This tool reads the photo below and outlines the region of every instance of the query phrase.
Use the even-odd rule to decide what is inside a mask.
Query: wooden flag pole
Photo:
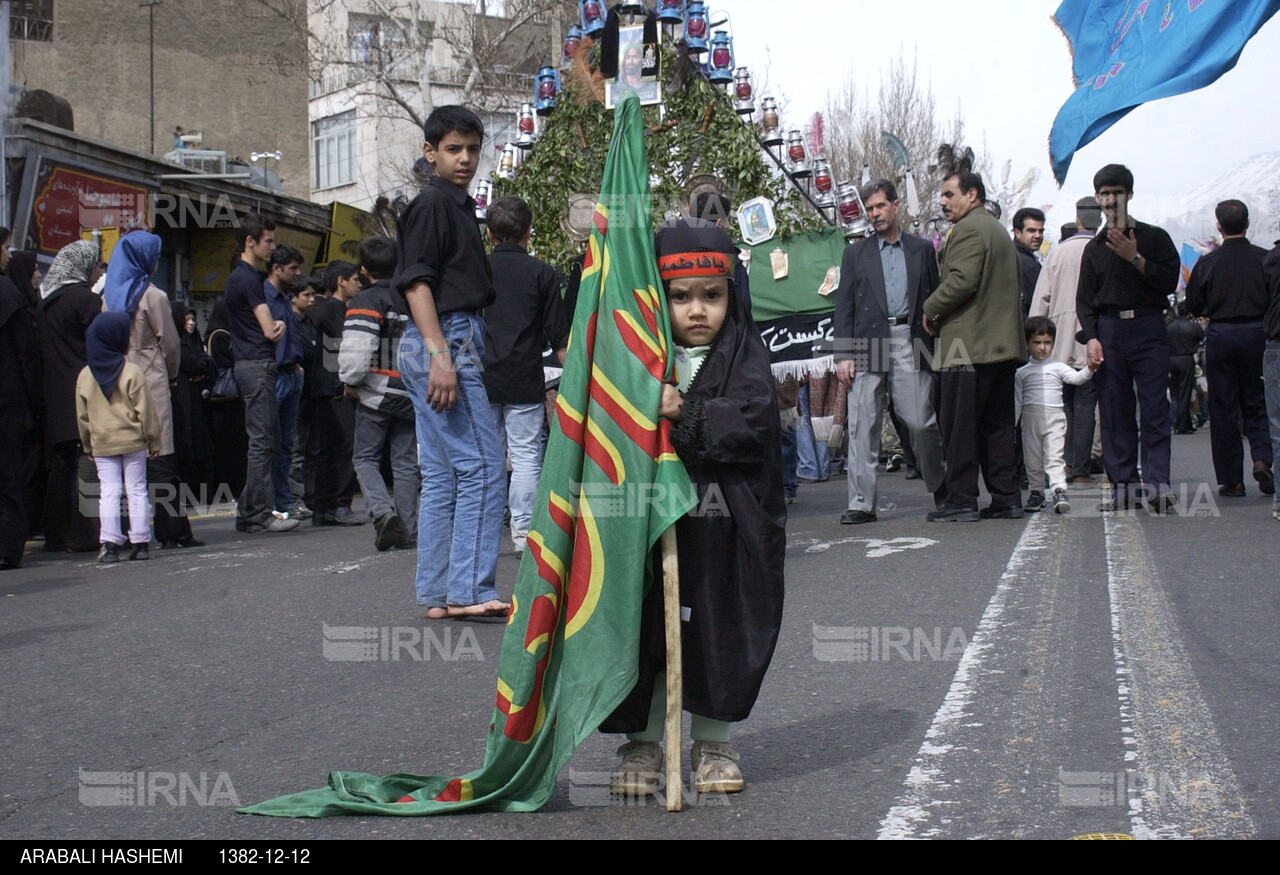
[[[682,714],[683,710],[682,679],[681,616],[679,582],[679,569],[675,523],[661,535],[664,618],[666,649],[666,806],[668,811],[681,811],[683,802],[682,765]]]

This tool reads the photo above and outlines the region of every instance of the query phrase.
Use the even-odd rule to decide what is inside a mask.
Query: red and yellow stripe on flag
[[[243,809],[246,813],[314,817],[345,814],[428,815],[476,807],[507,811],[533,811],[550,800],[558,773],[578,746],[629,693],[637,677],[641,601],[652,576],[651,550],[663,532],[696,504],[694,490],[669,441],[669,423],[657,416],[663,381],[670,376],[670,330],[654,254],[647,163],[638,101],[630,95],[618,108],[550,438],[525,556],[521,563],[499,663],[496,702],[481,769],[461,778],[332,772],[328,787],[271,800]]]

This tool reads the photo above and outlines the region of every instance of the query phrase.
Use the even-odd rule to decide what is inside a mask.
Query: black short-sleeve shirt
[[[239,260],[228,278],[225,297],[232,352],[236,361],[274,360],[276,353],[276,345],[266,338],[253,311],[258,304],[266,305],[263,287],[265,275],[260,273],[244,260]]]
[[[393,287],[405,294],[415,283],[424,282],[432,289],[437,312],[441,314],[456,310],[478,311],[492,303],[495,295],[484,245],[475,216],[475,202],[465,190],[438,177],[432,177],[427,187],[410,204],[397,220],[397,267]]]

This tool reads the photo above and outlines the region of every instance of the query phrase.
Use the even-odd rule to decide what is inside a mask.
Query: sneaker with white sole
[[[707,793],[733,793],[742,791],[745,785],[741,771],[737,764],[740,754],[727,743],[713,742],[695,742],[690,752],[694,771],[696,792],[700,794]]]
[[[653,795],[660,786],[663,764],[663,751],[657,742],[627,742],[618,748],[617,753],[622,756],[622,761],[612,772],[610,780],[610,789],[611,793],[635,797]]]
[[[1066,514],[1070,512],[1071,508],[1067,491],[1063,489],[1056,489],[1052,497],[1052,508],[1054,513],[1059,514]]]

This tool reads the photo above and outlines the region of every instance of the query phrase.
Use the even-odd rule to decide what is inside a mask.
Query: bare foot
[[[441,607],[432,607],[427,610],[426,617],[428,619],[447,619],[450,615],[448,609]]]
[[[448,606],[447,611],[447,616],[452,619],[479,617],[505,617],[509,615],[511,606],[507,603],[494,599],[481,604],[462,606]]]

